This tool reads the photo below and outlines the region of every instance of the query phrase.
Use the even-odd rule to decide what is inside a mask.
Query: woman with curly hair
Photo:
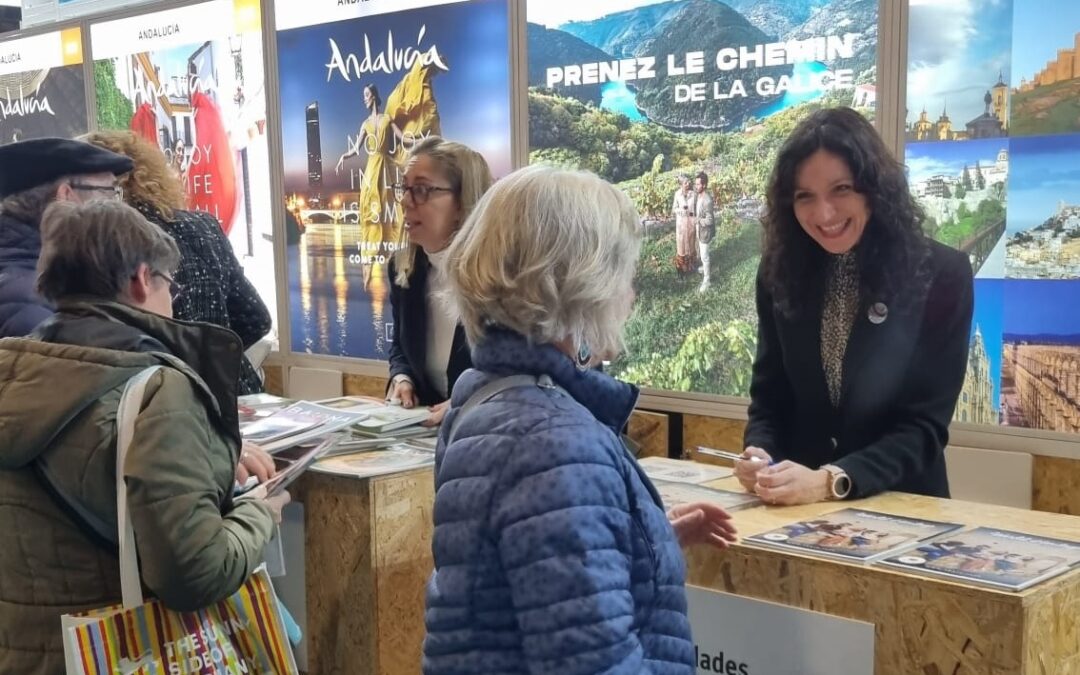
[[[126,156],[134,160],[134,169],[119,181],[125,201],[174,238],[181,254],[181,260],[175,276],[176,288],[173,300],[173,316],[180,320],[206,322],[230,329],[240,337],[246,350],[270,332],[272,321],[269,311],[248,279],[219,223],[211,214],[187,210],[183,185],[159,148],[129,131],[97,131],[84,136],[81,140]],[[263,385],[254,367],[245,357],[242,362],[238,394],[243,395],[263,391]]]
[[[949,494],[944,455],[949,425],[965,375],[973,306],[972,269],[966,255],[929,239],[922,231],[923,214],[910,194],[903,166],[893,158],[870,122],[850,108],[819,110],[800,123],[781,149],[768,186],[764,249],[756,289],[759,330],[743,459],[735,464],[740,483],[770,503],[791,504],[868,496],[888,489],[945,497]]]

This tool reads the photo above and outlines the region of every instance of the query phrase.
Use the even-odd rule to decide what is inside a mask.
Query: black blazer
[[[436,390],[427,373],[426,361],[427,357],[428,322],[426,297],[430,264],[423,250],[418,247],[413,271],[407,289],[400,286],[395,282],[396,270],[392,260],[388,267],[390,278],[390,298],[394,322],[389,357],[391,379],[400,374],[406,375],[412,380],[419,405],[429,406],[442,402],[444,398]],[[455,331],[447,367],[448,395],[461,373],[472,367],[470,350],[462,327],[458,325]]]
[[[842,393],[838,409],[830,401],[821,358],[820,328],[824,279],[815,282],[822,288],[814,305],[792,317],[785,317],[776,307],[759,274],[756,294],[759,322],[757,355],[752,369],[750,413],[743,444],[763,448],[778,461],[788,459],[815,469],[829,463],[845,469],[852,481],[851,498],[869,496],[889,489],[948,498],[949,492],[944,455],[949,426],[965,376],[973,307],[973,273],[966,255],[932,241],[928,265],[932,277],[926,296],[904,309],[889,307],[885,321],[875,325],[868,318],[869,307],[880,299],[862,298],[844,356]]]

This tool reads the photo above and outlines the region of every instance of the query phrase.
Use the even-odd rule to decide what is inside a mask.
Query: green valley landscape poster
[[[764,189],[777,151],[794,126],[810,112],[824,106],[851,106],[873,119],[876,103],[878,4],[876,0],[673,0],[605,0],[571,3],[532,0],[527,4],[530,161],[591,170],[627,191],[642,217],[645,235],[638,272],[636,312],[627,326],[627,353],[611,367],[616,377],[659,390],[746,397],[756,342],[754,282],[759,260]],[[699,190],[712,196],[714,227],[698,234],[689,208]]]

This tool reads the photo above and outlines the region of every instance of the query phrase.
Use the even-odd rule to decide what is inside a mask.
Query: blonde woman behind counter
[[[409,408],[420,405],[432,408],[426,425],[437,426],[443,418],[451,392],[459,376],[471,366],[469,348],[463,331],[453,310],[440,299],[440,290],[445,287],[447,249],[461,226],[492,182],[491,172],[483,156],[465,145],[436,137],[429,137],[412,148],[402,182],[394,186],[396,199],[402,202],[409,245],[395,255],[389,267],[394,328],[389,357],[391,379],[387,397]]]

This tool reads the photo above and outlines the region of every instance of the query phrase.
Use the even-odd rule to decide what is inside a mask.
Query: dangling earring
[[[582,343],[578,351],[576,364],[579,369],[584,371],[589,367],[592,357],[590,348],[586,343]]]

